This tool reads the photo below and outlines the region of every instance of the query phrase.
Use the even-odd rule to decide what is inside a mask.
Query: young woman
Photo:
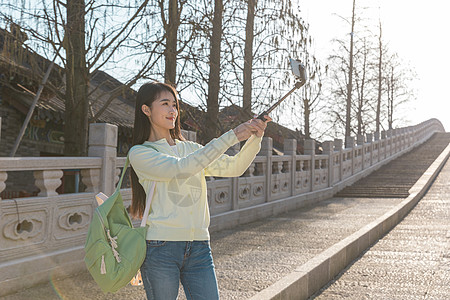
[[[210,219],[207,197],[207,188],[205,176],[233,177],[242,175],[253,161],[261,146],[261,142],[267,122],[272,120],[266,115],[266,122],[256,119],[244,123],[214,139],[205,146],[183,139],[180,128],[178,94],[171,86],[161,83],[151,83],[141,86],[137,95],[133,136],[133,146],[129,152],[131,167],[132,190],[133,194],[131,212],[135,216],[142,216],[145,206],[146,197],[153,182],[157,182],[147,223],[147,256],[140,270],[148,299],[173,300],[177,298],[180,280],[183,286],[188,299],[218,299],[219,295],[209,241],[210,236],[208,230]],[[231,157],[223,153],[230,147],[239,142],[247,140],[240,152]]]

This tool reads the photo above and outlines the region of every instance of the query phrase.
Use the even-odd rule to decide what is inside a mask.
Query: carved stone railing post
[[[374,142],[378,145],[376,146],[377,152],[377,157],[376,162],[378,162],[381,160],[380,153],[380,145],[381,147],[380,138],[380,132],[374,132]],[[374,164],[375,162],[371,163]]]
[[[363,145],[365,141],[364,135],[358,134],[357,137],[357,145]]]
[[[284,154],[286,155],[290,155],[291,157],[291,161],[289,162],[289,166],[291,185],[291,190],[290,195],[294,195],[295,193],[295,185],[296,179],[295,181],[296,169],[296,159],[297,151],[296,153],[297,145],[297,140],[293,139],[285,139],[284,144]]]
[[[364,135],[358,134],[357,133],[356,142],[358,146],[361,146],[361,162],[362,168],[363,170],[365,166],[364,161],[365,154],[364,151],[364,145],[365,139]]]
[[[374,163],[373,158],[373,151],[374,147],[373,140],[373,135],[372,133],[368,133],[366,136],[366,142],[369,143],[370,159],[370,165],[371,167]]]
[[[374,141],[378,141],[380,138],[380,132],[375,132],[374,135]]]
[[[333,185],[334,177],[334,159],[333,155],[334,151],[334,143],[331,141],[326,141],[324,142],[323,143],[323,154],[328,155],[328,187],[330,187]]]
[[[118,129],[116,125],[104,123],[92,123],[89,127],[89,141],[88,156],[95,157],[103,157],[101,172],[100,170],[100,191],[107,195],[111,195],[115,188],[114,186],[116,174],[116,163],[117,141]]]
[[[313,140],[309,140],[309,139],[304,141],[304,154],[306,155],[310,155],[310,169],[311,177],[309,181],[310,185],[310,190],[314,192],[315,174],[315,141]]]
[[[272,155],[273,143],[272,138],[268,137],[263,137],[263,138],[260,152],[256,155],[261,156],[265,156],[266,158],[266,166],[265,170],[266,180],[265,197],[265,201],[268,202],[271,200],[272,182]]]
[[[354,152],[355,142],[355,138],[350,136],[346,137],[346,143],[345,148],[348,149],[352,149],[351,152],[351,161],[352,159],[351,168],[351,172],[352,176],[354,174],[355,156]]]
[[[63,170],[40,170],[38,171],[34,171],[35,183],[36,187],[40,189],[38,196],[43,197],[55,196],[59,194],[55,191],[62,183],[61,179],[63,175]]]
[[[387,145],[386,152],[386,157],[390,157],[392,155],[393,139],[392,134],[392,130],[387,130],[386,133],[386,137]]]

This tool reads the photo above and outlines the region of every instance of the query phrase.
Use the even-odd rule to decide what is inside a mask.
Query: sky
[[[375,20],[381,19],[384,39],[388,44],[391,51],[397,52],[400,58],[414,69],[418,78],[415,82],[416,100],[409,104],[408,117],[411,126],[431,118],[437,118],[442,122],[446,131],[450,131],[450,101],[448,91],[450,76],[450,20],[448,16],[450,2],[443,0],[430,0],[426,1],[410,0],[356,0],[356,6],[365,7],[366,15]],[[330,41],[337,37],[342,38],[348,35],[351,27],[338,16],[351,17],[352,0],[298,0],[300,4],[301,16],[310,24],[310,32],[316,43],[316,55],[324,61],[330,52]]]

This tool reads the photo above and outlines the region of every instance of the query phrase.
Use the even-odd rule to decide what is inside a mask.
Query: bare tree
[[[178,31],[180,24],[180,20],[181,12],[183,8],[185,1],[169,0],[168,11],[168,21],[165,17],[166,12],[164,6],[164,1],[159,1],[159,5],[161,9],[161,17],[163,24],[166,36],[166,42],[164,54],[165,56],[165,65],[164,74],[165,82],[167,83],[176,84],[176,68],[177,64],[178,44]]]
[[[189,64],[195,71],[192,76],[193,91],[203,103],[199,107],[205,111],[206,116],[210,114],[210,109],[214,110],[216,101],[211,92],[218,92],[217,102],[218,108],[233,105],[237,110],[239,106],[245,106],[244,99],[250,103],[250,111],[240,110],[240,121],[250,118],[253,112],[261,111],[275,99],[283,90],[291,85],[287,80],[288,66],[288,58],[305,44],[300,34],[304,26],[300,17],[294,14],[295,9],[286,3],[291,1],[283,1],[284,8],[270,1],[258,1],[253,17],[254,23],[251,59],[246,59],[245,48],[249,45],[247,22],[249,10],[248,3],[234,0],[223,1],[222,31],[220,49],[220,70],[219,83],[205,74],[211,74],[215,66],[215,62],[218,46],[218,39],[212,37],[216,32],[216,8],[212,12],[210,8],[197,6],[196,15],[206,15],[202,23],[197,21],[201,35],[196,43],[190,44],[189,56],[191,60]],[[208,117],[208,128],[213,127],[223,130],[222,120],[214,119],[215,112],[212,117]],[[252,75],[244,78],[244,74],[248,74]],[[217,43],[214,49],[212,43]],[[250,96],[244,97],[250,91]],[[248,60],[253,60],[249,65]]]
[[[209,78],[207,102],[207,111],[206,120],[209,126],[206,127],[206,139],[210,140],[217,136],[219,132],[219,127],[215,124],[218,124],[219,106],[220,75],[220,61],[221,51],[222,35],[223,31],[222,27],[223,11],[223,0],[215,0],[213,22],[211,39],[210,54],[210,63]]]
[[[66,17],[67,23],[65,28],[63,46],[66,52],[66,86],[65,103],[64,154],[68,156],[74,156],[78,155],[83,156],[87,155],[88,110],[89,105],[88,100],[89,72],[86,61],[85,28],[85,22],[84,18],[85,12],[85,4],[84,0],[73,0],[67,2]]]
[[[378,63],[377,67],[378,71],[377,83],[378,81],[377,96],[376,114],[375,125],[375,132],[380,132],[380,127],[381,107],[381,101],[383,89],[382,90],[383,75],[382,77],[383,55],[384,50],[383,46],[382,33],[382,29],[381,20],[379,20],[379,26],[378,47]]]
[[[290,0],[285,0],[275,3],[272,1],[264,1],[260,0],[254,11],[254,31],[253,36],[249,33],[247,25],[246,27],[244,57],[250,55],[245,50],[249,44],[250,39],[253,37],[252,60],[245,58],[243,62],[243,85],[244,89],[243,100],[243,106],[245,111],[246,106],[250,105],[252,109],[246,111],[246,117],[251,116],[250,111],[256,112],[260,112],[267,108],[271,103],[291,88],[291,78],[288,65],[288,58],[298,55],[306,45],[306,36],[304,32],[305,25],[298,13],[298,8],[294,7],[294,2]],[[286,103],[273,113],[276,120],[281,111],[285,109]],[[251,77],[251,93],[249,93],[250,87],[246,80]],[[253,11],[249,10],[246,12],[250,13]]]
[[[397,54],[392,54],[387,62],[386,69],[387,73],[385,78],[387,94],[387,128],[390,129],[394,128],[394,122],[401,122],[401,117],[394,117],[399,114],[400,107],[415,98],[415,92],[409,85],[416,76],[414,71],[408,67],[404,67],[404,65],[399,58]]]
[[[253,54],[254,33],[255,11],[257,4],[257,0],[247,0],[248,5],[245,32],[244,64],[243,71],[243,111],[246,115],[244,118],[252,115],[251,111],[252,85],[253,80],[252,78],[253,62],[254,52]]]
[[[355,0],[353,0],[353,7],[352,12],[351,27],[349,53],[349,62],[348,75],[347,92],[346,109],[345,134],[346,140],[349,135],[350,137],[351,127],[351,114],[352,92],[352,87],[353,79],[352,81],[353,73],[353,58],[354,38],[355,16]]]
[[[372,66],[371,62],[373,49],[369,47],[368,40],[363,38],[355,58],[357,60],[358,66],[354,71],[355,94],[353,98],[352,105],[354,113],[356,116],[356,131],[351,131],[359,135],[363,135],[370,131],[373,120],[373,97],[375,89],[373,85],[374,77],[371,66]]]
[[[123,5],[117,0],[107,0],[99,2],[78,0],[64,2],[53,0],[49,7],[46,2],[39,3],[23,1],[19,4],[3,3],[6,9],[2,13],[3,23],[17,23],[30,37],[30,46],[36,48],[41,55],[56,55],[58,47],[63,46],[66,52],[59,54],[59,61],[65,69],[65,84],[63,88],[55,87],[54,93],[65,100],[65,146],[64,153],[71,156],[86,155],[87,147],[87,132],[89,116],[94,117],[94,112],[89,110],[93,103],[89,96],[96,92],[89,84],[91,77],[108,64],[114,62],[116,57],[122,50],[130,45],[130,38],[143,16],[148,0],[144,1],[137,6],[129,4]],[[116,22],[109,17],[119,14],[123,17]],[[137,81],[133,78],[130,83]]]
[[[309,33],[309,26],[305,28],[304,33],[306,37],[306,41],[301,58],[308,75],[308,79],[306,83],[302,88],[301,94],[303,107],[303,120],[304,136],[307,140],[311,138],[312,123],[312,114],[321,110],[325,105],[319,105],[320,98],[322,95],[323,79],[322,81],[323,74],[322,67],[313,53],[313,40]]]

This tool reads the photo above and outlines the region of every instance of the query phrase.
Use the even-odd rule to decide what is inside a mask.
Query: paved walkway
[[[234,229],[213,233],[211,241],[218,277],[221,299],[245,299],[268,287],[331,246],[353,233],[385,213],[399,203],[403,199],[397,198],[332,198],[320,202],[314,205],[285,214],[240,226]],[[56,280],[0,299],[7,300],[32,299],[145,299],[145,294],[142,287],[126,287],[115,294],[104,295],[92,280],[89,274],[85,272],[63,280]],[[425,170],[416,170],[423,173]],[[181,292],[180,299],[184,298]]]
[[[334,198],[320,202],[315,206],[294,211],[290,213],[248,224],[235,229],[213,233],[211,242],[218,276],[221,299],[246,299],[272,284],[290,272],[316,255],[357,230],[369,222],[374,220],[398,203],[402,199],[345,199]],[[56,281],[1,298],[5,300],[46,299],[146,299],[142,288],[128,286],[115,294],[103,295],[88,273],[82,273],[70,278]]]
[[[349,268],[339,275],[338,279],[330,284],[316,299],[436,299],[450,299],[450,161],[447,162],[430,189],[414,209],[388,234],[380,240],[366,252]]]

